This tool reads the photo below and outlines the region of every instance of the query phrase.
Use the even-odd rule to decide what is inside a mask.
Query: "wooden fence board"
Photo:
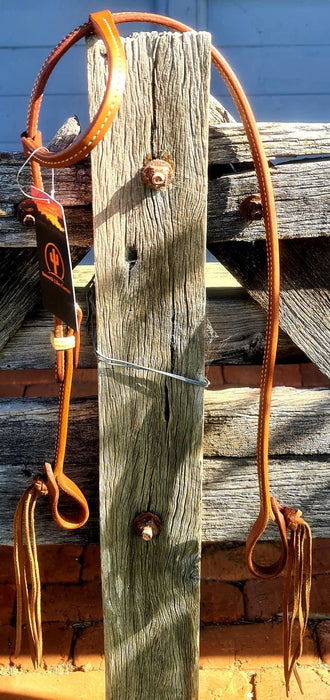
[[[258,489],[256,479],[256,464],[254,459],[248,458],[204,459],[203,484],[203,539],[207,541],[244,541],[258,513]],[[286,456],[281,458],[271,458],[269,463],[271,494],[276,497],[281,504],[301,509],[306,520],[310,523],[314,537],[326,537],[330,535],[329,521],[330,493],[328,455],[314,458]],[[279,532],[271,524],[262,537],[266,540],[276,540]]]
[[[16,332],[20,329],[25,319],[33,316],[35,309],[39,307],[41,302],[40,294],[39,270],[36,249],[27,250],[14,248],[3,250],[1,255],[0,282],[0,350],[5,347],[9,340],[15,337]],[[78,247],[71,247],[71,256],[73,266],[80,262],[86,253],[86,249]],[[34,337],[27,351],[31,354],[31,348],[34,344]]]
[[[329,192],[330,161],[321,159],[314,162],[282,164],[271,168],[278,221],[279,239],[299,239],[303,238],[314,239],[321,236],[329,236],[330,229]],[[255,174],[252,170],[250,172],[234,173],[209,180],[208,203],[208,245],[213,243],[233,240],[254,241],[266,238],[262,221],[247,222],[240,216],[239,207],[244,198],[259,191]]]

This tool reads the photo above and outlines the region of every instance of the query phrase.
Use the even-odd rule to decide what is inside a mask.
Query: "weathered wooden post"
[[[205,299],[204,268],[206,236],[208,111],[210,55],[210,39],[206,33],[181,35],[151,33],[125,40],[128,66],[127,84],[120,112],[102,145],[92,153],[92,172],[98,350],[107,356],[202,381],[204,374],[204,329]],[[203,412],[203,388],[148,371],[109,366],[99,362],[100,469],[100,511],[107,692],[107,699],[191,700],[198,697],[199,586]],[[94,115],[104,90],[106,67],[103,43],[90,39],[88,53],[90,115]],[[174,172],[173,182],[156,190],[143,184],[141,171],[151,158],[162,158]],[[133,522],[140,513],[150,512],[160,519],[160,531],[147,541],[134,532]],[[147,523],[146,539],[153,533]]]

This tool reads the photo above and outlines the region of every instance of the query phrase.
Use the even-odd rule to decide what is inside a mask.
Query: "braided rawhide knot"
[[[36,475],[33,479],[33,485],[36,491],[41,495],[48,495],[48,489],[46,481],[46,476],[42,475]]]
[[[283,507],[281,510],[286,522],[287,528],[293,531],[296,531],[299,525],[303,522],[301,517],[302,515],[302,511],[294,509],[290,507]]]

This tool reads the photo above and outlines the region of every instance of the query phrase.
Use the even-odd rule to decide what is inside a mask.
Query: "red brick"
[[[29,398],[40,397],[44,398],[57,397],[59,390],[58,384],[53,377],[53,381],[46,383],[32,383],[26,386],[25,397]]]
[[[263,619],[268,619],[282,612],[282,589],[283,583],[281,578],[267,580],[258,580],[252,579],[246,582],[244,589],[245,610],[248,620]],[[330,575],[326,576],[312,576],[312,582],[310,608],[311,613],[315,613],[330,614]]]
[[[261,367],[256,365],[247,366],[243,365],[230,365],[226,366],[223,366],[223,373],[224,383],[229,385],[249,387],[259,387],[260,383]]]
[[[83,562],[82,579],[84,581],[101,581],[101,570],[100,553],[100,549],[99,545],[87,545],[84,554]]]
[[[12,621],[14,603],[15,597],[15,586],[12,584],[7,584],[5,585],[0,585],[0,624],[8,624]]]
[[[98,621],[102,620],[102,609],[101,586],[97,583],[85,583],[87,584],[77,585],[69,584],[65,586],[59,584],[47,585],[42,592],[42,619],[47,622],[54,621],[67,622],[90,621]]]
[[[274,386],[286,386],[297,387],[301,386],[302,382],[301,374],[300,369],[300,365],[296,364],[290,364],[286,365],[276,365],[274,372]]]
[[[234,665],[236,654],[236,638],[238,626],[229,625],[225,626],[221,625],[202,627],[200,634],[200,652],[199,665],[201,669],[216,669],[229,668]]]
[[[70,655],[73,633],[72,628],[68,625],[56,623],[47,623],[42,625],[43,635],[43,660],[46,669],[56,667],[68,661]],[[33,671],[33,664],[30,655],[28,641],[26,633],[23,627],[22,636],[22,643],[20,655],[16,657],[12,653],[11,662],[15,667],[25,671]]]
[[[251,687],[246,673],[236,670],[227,670],[215,671],[201,670],[199,677],[199,700],[246,700]]]
[[[201,585],[201,599],[200,616],[202,622],[229,622],[236,621],[241,618],[244,614],[243,596],[238,587],[230,584],[217,581],[207,580],[202,580]]]
[[[223,375],[225,384],[248,387],[259,387],[260,383],[261,367],[258,365],[243,365],[241,366],[229,365],[223,367]],[[274,375],[274,385],[279,386],[292,386],[297,387],[301,386],[302,382],[300,370],[300,365],[296,364],[292,364],[288,365],[276,365]]]
[[[330,575],[318,576],[313,576],[312,579],[311,597],[310,602],[310,607],[311,613],[317,613],[330,614]]]
[[[97,380],[93,381],[85,381],[83,382],[74,380],[72,387],[72,391],[71,394],[73,398],[96,396],[98,395],[98,385]]]
[[[210,384],[208,388],[210,390],[216,390],[220,388],[224,385],[223,370],[222,366],[211,365],[205,367],[205,377],[209,380]]]
[[[76,545],[38,545],[38,556],[41,579],[42,583],[77,583],[80,577],[81,569],[80,557],[82,557],[83,547]]]
[[[268,622],[266,623],[208,626],[201,629],[200,646],[200,668],[218,669],[231,667],[237,663],[242,670],[255,670],[261,667],[283,666],[282,623],[277,623]],[[302,663],[311,665],[318,663],[318,657],[316,653],[314,641],[308,629],[304,641],[304,649],[302,657]]]
[[[7,583],[15,583],[14,561],[13,558],[13,548],[10,546],[0,546],[0,560],[1,564],[0,569],[0,584]]]
[[[201,568],[201,577],[204,579],[210,579],[232,581],[243,581],[253,577],[247,567],[245,559],[245,545],[240,545],[235,547],[223,549],[218,543],[204,543],[202,551]],[[265,565],[274,562],[278,557],[280,549],[280,544],[268,542],[259,542],[255,548],[255,556],[258,563]]]
[[[329,378],[322,374],[320,370],[316,366],[311,363],[305,363],[300,365],[301,374],[302,378],[302,382],[303,386],[316,387],[323,387],[330,386],[330,382]]]
[[[330,665],[330,620],[324,620],[318,625],[316,629],[321,658],[324,663]]]
[[[78,582],[80,577],[81,569],[80,559],[84,547],[75,545],[38,545],[38,556],[40,575],[42,583],[63,583]],[[13,558],[13,548],[2,546],[0,549],[0,559],[1,563],[0,574],[0,583],[15,583],[15,578]]]
[[[330,573],[330,538],[315,538],[313,541],[313,574],[325,574]]]
[[[0,385],[5,385],[9,384],[13,385],[18,384],[27,385],[32,383],[36,383],[40,384],[43,383],[47,384],[54,379],[54,369],[35,370],[31,370],[6,370],[0,371]]]
[[[325,669],[320,668],[314,669],[303,667],[299,669],[299,673],[303,687],[304,696],[302,696],[298,686],[294,677],[292,677],[289,696],[290,700],[299,700],[303,697],[304,700],[314,700],[318,698],[321,700],[330,700],[330,695],[329,672]],[[255,700],[287,700],[283,676],[283,672],[279,669],[270,669],[266,671],[259,670],[254,679],[255,693]]]
[[[0,677],[0,694],[1,700],[43,700],[72,700],[72,698],[76,698],[80,700],[104,700],[105,696],[105,675],[103,671],[91,671],[87,673],[77,671],[75,672],[58,674],[38,671],[31,673],[18,673],[11,675],[5,675]]]
[[[269,619],[276,615],[281,613],[282,609],[282,594],[283,580],[279,578],[267,580],[251,579],[245,583],[243,592],[244,592],[245,607],[247,619],[252,621],[258,619]]]
[[[12,626],[8,625],[0,625],[0,667],[5,667],[9,666],[10,661],[10,657],[14,651],[15,643],[15,630]]]
[[[0,398],[16,398],[23,397],[25,392],[25,385],[23,384],[0,384]]]
[[[92,669],[99,670],[104,669],[104,633],[103,624],[100,624],[87,627],[79,631],[75,644],[73,658],[74,665],[82,670],[88,671]]]

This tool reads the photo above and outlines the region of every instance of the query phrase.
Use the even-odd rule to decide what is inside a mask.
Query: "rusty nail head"
[[[21,224],[26,227],[33,227],[35,224],[35,210],[33,202],[29,199],[24,199],[18,204],[17,211],[17,217]]]
[[[250,221],[254,221],[259,220],[263,218],[263,209],[260,194],[256,194],[254,195],[250,195],[243,199],[240,204],[239,207],[240,214],[243,219]]]
[[[133,528],[135,533],[145,541],[150,541],[154,537],[158,535],[161,529],[161,522],[157,515],[149,512],[144,512],[135,517],[133,524]]]
[[[147,158],[142,171],[142,180],[146,187],[156,190],[162,189],[169,185],[173,181],[174,169],[170,160],[158,159],[147,160]]]

